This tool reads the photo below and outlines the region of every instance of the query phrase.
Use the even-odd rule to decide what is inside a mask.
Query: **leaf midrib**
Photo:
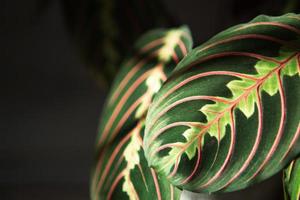
[[[280,65],[276,67],[267,74],[261,78],[257,78],[257,82],[252,86],[245,90],[248,92],[241,94],[237,99],[233,101],[232,105],[225,109],[214,119],[208,124],[204,126],[206,128],[204,128],[192,139],[184,145],[180,148],[182,148],[173,159],[171,159],[166,163],[164,164],[167,164],[174,160],[178,159],[179,156],[183,154],[188,147],[198,139],[205,133],[209,130],[214,123],[218,123],[219,119],[223,117],[226,112],[230,111],[232,115],[233,108],[234,109],[237,105],[241,99],[247,96],[253,91],[252,89],[256,88],[256,92],[260,86],[271,76],[275,73],[279,73],[281,69],[285,67],[288,62],[298,55],[300,55],[299,53],[294,53],[293,55],[281,62],[279,62]],[[165,168],[167,165],[166,166],[161,168],[161,170]]]

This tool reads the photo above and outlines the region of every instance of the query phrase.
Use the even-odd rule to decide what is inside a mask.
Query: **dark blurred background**
[[[103,51],[93,52],[93,56],[88,56],[82,48],[89,48],[89,45],[81,45],[86,41],[92,44],[97,44],[96,39],[88,37],[92,34],[82,34],[86,29],[82,24],[84,20],[90,20],[84,15],[90,15],[90,11],[86,9],[86,5],[93,9],[97,4],[88,6],[90,0],[63,0],[0,0],[0,64],[1,68],[0,91],[1,116],[0,127],[0,200],[7,200],[63,199],[82,200],[89,199],[89,170],[92,164],[94,156],[94,141],[101,110],[107,91],[104,84],[94,81],[93,77],[106,75],[101,64]],[[166,23],[177,24],[186,24],[190,26],[197,45],[220,31],[234,24],[247,21],[261,13],[274,15],[278,15],[292,8],[297,1],[288,2],[283,0],[221,0],[187,0],[183,1],[164,0],[161,5],[169,17]],[[266,182],[242,192],[225,195],[224,199],[253,199],[281,199],[282,195],[280,179],[280,174]],[[132,4],[133,0],[122,0],[122,4],[127,5]],[[130,38],[122,48],[126,48],[134,38]],[[90,70],[90,65],[97,66],[98,70]],[[116,24],[121,26],[126,32],[126,24]],[[143,27],[141,32],[154,25]],[[90,57],[98,62],[89,62]],[[116,59],[123,58],[117,55]],[[91,26],[97,26],[96,22]]]

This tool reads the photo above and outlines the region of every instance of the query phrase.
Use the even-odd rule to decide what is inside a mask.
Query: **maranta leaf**
[[[143,199],[163,200],[167,199],[174,200],[179,200],[181,192],[179,189],[171,185],[164,177],[159,177],[153,169],[149,168],[144,155],[142,144],[142,139],[144,128],[144,121],[142,120],[120,140],[115,140],[109,145],[104,146],[100,152],[92,177],[91,190],[91,197],[93,200],[128,199],[134,200]]]
[[[298,159],[293,160],[288,167],[284,170],[283,177],[284,189],[285,195],[285,199],[288,200],[299,200],[300,198],[300,158],[296,158]]]
[[[152,100],[153,95],[157,92],[162,84],[167,78],[168,74],[174,69],[176,65],[186,54],[192,48],[192,42],[189,30],[185,27],[175,29],[165,30],[161,29],[149,32],[143,36],[137,41],[132,58],[124,62],[119,73],[117,75],[108,98],[102,117],[97,140],[98,146],[101,146],[108,143],[118,136],[123,137],[118,133],[131,129],[137,122],[141,118],[145,115]]]
[[[175,185],[184,189],[196,192],[221,192],[239,190],[252,184],[266,179],[279,171],[300,152],[299,132],[300,104],[300,15],[288,14],[278,17],[260,16],[248,23],[233,27],[218,34],[207,42],[191,51],[178,65],[167,81],[156,95],[147,115],[145,136],[144,141],[145,154],[149,164],[159,173],[167,177]]]
[[[148,167],[144,154],[142,138],[144,134],[144,126],[145,116],[154,95],[160,88],[163,82],[179,61],[191,49],[192,43],[188,28],[183,27],[177,29],[152,31],[141,38],[136,45],[136,51],[133,58],[124,64],[120,72],[117,76],[108,99],[100,126],[97,150],[97,158],[96,165],[92,174],[91,193],[92,199],[130,199],[134,200],[141,199],[179,199],[180,195],[180,190],[171,185],[165,178],[158,176],[154,170]]]

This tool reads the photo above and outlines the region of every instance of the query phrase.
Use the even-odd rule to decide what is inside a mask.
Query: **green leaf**
[[[128,199],[132,200],[143,199],[155,199],[159,200],[164,199],[179,200],[180,198],[181,191],[173,186],[164,178],[157,175],[153,169],[149,168],[146,160],[144,156],[144,152],[142,146],[142,139],[144,128],[144,122],[142,120],[120,140],[115,140],[109,145],[103,147],[100,152],[97,158],[97,162],[93,170],[91,182],[91,200],[114,199]]]
[[[180,195],[180,190],[171,185],[165,177],[157,175],[155,171],[149,167],[144,155],[143,144],[142,138],[144,134],[144,126],[145,116],[154,95],[160,88],[162,84],[180,59],[184,57],[191,48],[192,43],[189,31],[185,26],[177,29],[151,31],[138,40],[135,46],[136,51],[132,59],[124,63],[120,72],[117,76],[105,107],[99,130],[96,165],[92,173],[91,194],[93,200],[102,199],[130,199],[134,200],[139,199],[179,199]]]
[[[178,62],[182,59],[191,48],[192,44],[190,33],[187,27],[179,27],[181,28],[169,29],[170,30],[160,29],[151,31],[142,36],[135,44],[135,50],[131,58],[127,59],[122,65],[120,71],[117,75],[104,108],[101,119],[101,123],[99,128],[97,142],[98,148],[108,143],[118,137],[122,137],[122,132],[131,129],[140,119],[144,117],[146,113],[154,95],[159,89],[170,73],[175,67]]]
[[[190,146],[186,149],[186,153],[188,157],[190,160],[195,156],[198,144],[197,145],[197,141],[194,141],[193,143],[189,145]],[[200,130],[197,128],[192,127],[192,128],[186,130],[183,134],[183,136],[187,139],[185,140],[189,141],[193,138],[194,138],[196,133]]]
[[[296,158],[298,159],[293,160],[290,164],[284,171],[283,176],[283,180],[285,196],[285,200],[299,200],[300,198],[300,158]]]
[[[149,164],[159,173],[168,178],[172,184],[184,189],[195,192],[223,192],[240,190],[254,183],[262,181],[277,173],[300,152],[300,124],[300,77],[300,15],[288,14],[278,17],[259,16],[248,23],[235,26],[218,34],[207,42],[191,51],[176,67],[168,80],[156,95],[147,115],[145,136],[144,140],[145,154]]]

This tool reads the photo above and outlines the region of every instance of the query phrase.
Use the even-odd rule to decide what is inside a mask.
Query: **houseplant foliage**
[[[290,164],[284,171],[283,178],[284,182],[284,186],[285,198],[286,200],[290,199],[295,200],[300,199],[300,158],[298,158],[293,161]]]
[[[132,57],[125,61],[113,84],[111,92],[106,103],[99,129],[99,134],[97,146],[97,162],[93,171],[91,187],[91,193],[92,199],[145,199],[149,198],[154,199],[179,199],[180,195],[180,190],[171,185],[167,180],[157,175],[153,169],[149,168],[145,158],[142,143],[142,139],[144,134],[145,116],[154,94],[155,94],[179,61],[191,50],[192,44],[190,32],[185,26],[180,28],[167,30],[160,29],[149,32],[140,38],[136,43]]]
[[[248,23],[229,28],[193,50],[179,63],[166,83],[157,94],[147,116],[144,144],[145,154],[149,164],[159,173],[167,177],[172,184],[180,188],[196,192],[223,192],[243,189],[249,185],[266,179],[279,171],[300,152],[299,136],[300,95],[299,86],[299,55],[300,15],[288,14],[280,17],[274,17],[260,16]]]
[[[161,85],[167,78],[176,65],[191,48],[192,46],[191,38],[189,30],[185,27],[182,27],[177,29],[165,30],[158,29],[147,33],[137,41],[135,46],[133,56],[126,60],[117,75],[113,84],[104,109],[99,129],[98,146],[104,145],[115,139],[118,135],[122,138],[122,131],[130,129],[141,118],[146,114],[154,94],[159,90]]]
[[[92,174],[91,191],[92,199],[179,199],[181,189],[196,192],[206,193],[235,191],[245,188],[252,184],[265,180],[281,170],[300,153],[299,131],[300,99],[299,87],[300,59],[300,15],[288,14],[278,17],[259,16],[250,22],[230,28],[220,33],[202,45],[189,52],[192,44],[189,31],[184,27],[167,31],[159,30],[148,33],[137,41],[132,58],[124,62],[114,82],[103,113],[97,140],[97,160]],[[286,191],[292,199],[295,185],[291,168],[297,166],[295,161],[285,174]]]

